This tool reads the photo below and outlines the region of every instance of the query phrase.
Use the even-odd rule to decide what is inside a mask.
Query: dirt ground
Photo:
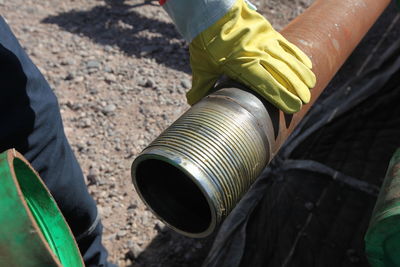
[[[156,1],[90,0],[16,0],[10,1],[0,0],[0,13],[7,21],[27,52],[48,80],[58,98],[66,133],[86,177],[89,190],[97,202],[105,228],[104,242],[110,253],[110,260],[122,266],[200,266],[209,248],[213,238],[198,240],[183,237],[166,228],[142,203],[135,192],[130,179],[130,166],[134,158],[156,137],[188,108],[184,94],[191,87],[191,79],[187,45],[176,32],[168,16]],[[277,29],[281,28],[305,9],[313,0],[264,0],[253,1]]]

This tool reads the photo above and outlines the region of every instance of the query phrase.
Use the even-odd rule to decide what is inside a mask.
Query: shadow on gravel
[[[188,73],[190,73],[188,52],[186,43],[178,34],[173,24],[160,21],[156,19],[146,17],[134,9],[144,5],[155,5],[153,1],[147,0],[140,4],[130,5],[126,4],[123,0],[105,0],[106,5],[97,6],[90,10],[75,10],[48,17],[42,20],[43,23],[56,24],[61,28],[72,33],[89,37],[95,42],[103,45],[116,46],[125,53],[130,56],[153,58],[159,63],[171,68]]]
[[[131,259],[134,263],[129,267],[178,267],[200,267],[202,264],[209,251],[215,236],[199,239],[189,238],[181,235],[173,231],[166,227],[159,229],[159,234],[155,237],[147,248],[135,258],[134,257],[133,253],[129,252],[126,257]]]

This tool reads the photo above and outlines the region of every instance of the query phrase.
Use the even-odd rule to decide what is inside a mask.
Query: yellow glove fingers
[[[293,113],[298,111],[302,108],[302,103],[301,99],[287,89],[269,72],[260,64],[258,60],[252,60],[249,62],[243,64],[243,61],[229,64],[225,70],[226,74],[233,79],[238,81],[244,84],[261,95],[261,96],[286,113]],[[241,65],[239,67],[233,65]],[[236,71],[240,70],[240,72]]]
[[[315,86],[316,80],[315,74],[302,62],[297,59],[296,57],[289,53],[284,50],[277,42],[273,45],[270,45],[265,49],[267,53],[271,55],[273,57],[284,62],[291,68],[293,72],[295,72],[300,79],[306,84],[308,88],[312,88]]]
[[[193,72],[193,86],[187,95],[189,104],[193,104],[208,93],[217,80],[219,75],[225,74],[251,88],[273,104],[287,113],[293,113],[299,111],[304,103],[309,103],[311,95],[309,89],[315,86],[316,79],[311,70],[312,63],[305,53],[289,42],[280,34],[273,29],[270,23],[258,13],[249,9],[243,0],[235,0],[231,9],[216,22],[194,38],[190,45],[191,61]]]
[[[310,69],[312,69],[312,62],[308,56],[296,46],[285,39],[282,40],[278,39],[278,41],[282,48],[287,52],[291,54],[304,64],[306,66]]]
[[[219,75],[214,73],[209,73],[201,71],[197,71],[193,70],[192,84],[192,88],[188,91],[186,95],[188,104],[192,105],[196,103],[202,99],[213,87],[217,81],[219,77]]]
[[[260,63],[266,70],[268,72],[287,90],[296,95],[304,102],[302,103],[309,103],[311,96],[309,89],[306,85],[288,65],[282,61],[271,56],[267,54],[260,61]]]

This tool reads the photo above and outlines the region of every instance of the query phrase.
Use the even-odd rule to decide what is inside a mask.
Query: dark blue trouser
[[[86,266],[107,266],[107,253],[101,242],[102,226],[99,219],[95,203],[87,190],[80,167],[69,145],[64,132],[57,99],[44,78],[22,49],[15,37],[4,20],[0,16],[0,153],[10,148],[15,148],[22,153],[38,172],[52,193],[76,238],[85,262]]]

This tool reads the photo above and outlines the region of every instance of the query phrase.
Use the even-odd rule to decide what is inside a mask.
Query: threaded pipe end
[[[212,233],[215,228],[230,212],[258,176],[269,160],[269,146],[268,141],[256,118],[248,111],[232,99],[219,95],[214,97],[210,96],[194,106],[183,115],[146,148],[135,160],[132,166],[132,176],[135,187],[141,197],[160,219],[177,231],[190,237],[203,237]]]

